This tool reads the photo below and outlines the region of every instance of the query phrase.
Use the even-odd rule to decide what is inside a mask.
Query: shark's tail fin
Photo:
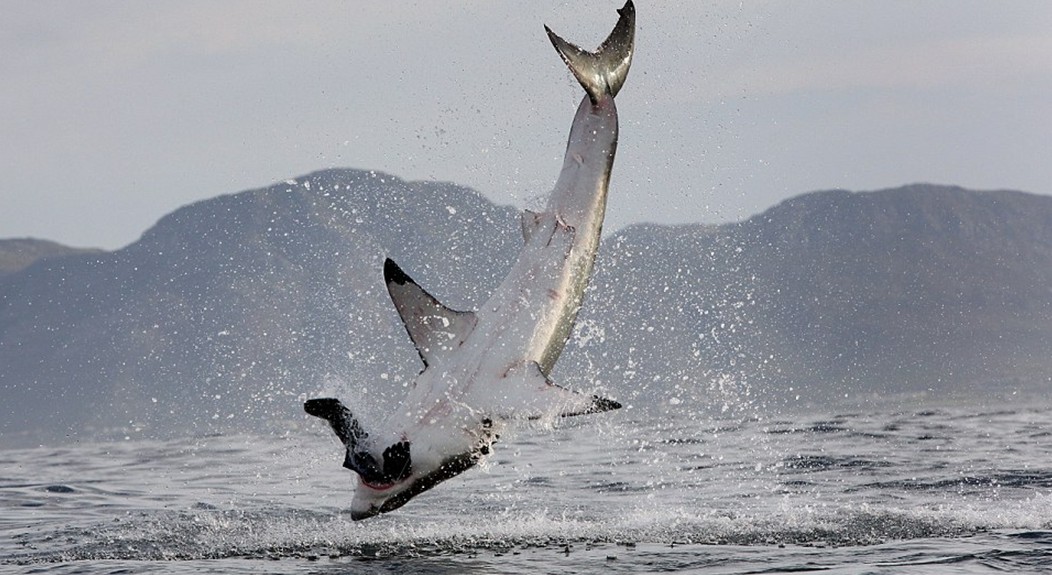
[[[631,63],[634,47],[635,10],[632,0],[628,0],[618,12],[620,17],[612,32],[593,54],[561,38],[545,26],[548,36],[566,64],[588,94],[594,105],[605,95],[615,96],[624,83]]]

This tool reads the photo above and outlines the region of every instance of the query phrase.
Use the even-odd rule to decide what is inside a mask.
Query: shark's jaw
[[[478,463],[482,456],[480,451],[474,450],[447,459],[436,469],[418,477],[414,476],[404,481],[387,485],[374,485],[361,482],[355,494],[350,511],[352,520],[362,520],[400,508],[413,498],[440,483],[469,469]]]

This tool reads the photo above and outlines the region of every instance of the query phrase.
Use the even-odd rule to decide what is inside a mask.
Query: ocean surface
[[[555,428],[528,427],[504,438],[486,464],[442,484],[394,513],[355,523],[347,514],[355,477],[341,467],[341,447],[322,423],[283,437],[248,435],[187,438],[174,441],[131,440],[0,451],[0,572],[25,573],[609,573],[929,573],[1052,572],[1052,409],[1044,400],[988,404],[980,401],[941,407],[918,401],[791,415],[769,413],[762,409],[694,412],[687,403],[644,411],[637,409],[564,420]]]

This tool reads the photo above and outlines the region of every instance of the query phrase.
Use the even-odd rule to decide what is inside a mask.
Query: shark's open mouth
[[[381,492],[390,490],[398,484],[396,483],[373,483],[366,481],[363,478],[361,481],[361,485],[373,491]]]
[[[400,508],[417,495],[432,488],[443,481],[459,474],[475,465],[482,458],[482,453],[479,449],[446,459],[438,469],[412,482],[403,490],[384,499],[380,505],[370,505],[366,510],[351,510],[351,518],[356,521],[365,519]],[[362,480],[360,485],[382,496],[384,491],[388,491],[406,482],[399,482],[388,484],[373,484]]]
[[[481,458],[481,453],[477,449],[448,459],[436,470],[411,483],[409,487],[387,499],[376,511],[376,513],[386,513],[402,506],[415,496],[430,489],[443,481],[459,474],[475,465]]]

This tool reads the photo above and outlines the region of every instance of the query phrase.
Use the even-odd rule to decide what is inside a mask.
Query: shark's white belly
[[[429,366],[418,378],[405,404],[416,408],[395,415],[387,429],[410,436],[420,433],[448,434],[448,441],[435,442],[434,449],[443,456],[463,449],[464,440],[474,441],[482,418],[493,418],[487,402],[506,379],[526,379],[525,367],[535,362],[547,377],[570,336],[589,279],[600,238],[605,209],[609,169],[617,137],[616,111],[611,98],[594,105],[585,97],[576,114],[562,170],[544,212],[533,216],[533,220],[524,225],[525,245],[516,262],[491,298],[476,311],[477,323],[457,351],[441,364]],[[440,445],[448,443],[448,454]]]
[[[499,369],[513,362],[536,361],[547,376],[560,354],[570,334],[588,282],[599,243],[605,211],[609,170],[617,135],[616,111],[611,98],[594,107],[585,97],[577,111],[562,170],[544,212],[536,215],[522,252],[503,282],[479,312],[479,325],[469,342],[480,347],[480,362]]]
[[[590,272],[596,241],[590,241],[589,235],[598,235],[598,225],[584,226],[581,234],[559,222],[554,214],[544,214],[538,227],[496,294],[477,312],[478,322],[457,353],[444,363],[432,366],[420,374],[405,404],[416,408],[396,414],[388,429],[397,434],[388,441],[398,440],[399,432],[409,437],[426,432],[433,440],[429,445],[430,456],[438,460],[463,451],[465,442],[477,441],[481,420],[490,419],[498,431],[502,422],[495,419],[480,399],[491,397],[503,380],[525,377],[524,368],[534,361],[547,373],[564,346],[580,304],[587,275],[582,279],[578,274]]]
[[[473,466],[491,447],[506,421],[580,415],[620,408],[616,401],[574,392],[551,381],[550,373],[570,336],[590,276],[601,233],[608,184],[618,136],[617,115],[614,99],[626,76],[633,53],[635,10],[631,0],[626,1],[615,28],[596,52],[587,52],[546,30],[554,46],[587,93],[575,114],[561,172],[544,212],[523,214],[524,249],[501,285],[477,312],[456,311],[440,303],[389,259],[384,262],[384,276],[391,298],[425,366],[402,405],[389,416],[382,430],[364,431],[347,408],[335,398],[310,399],[303,405],[308,413],[327,420],[347,448],[344,465],[358,474],[362,482],[352,504],[352,518],[361,519],[398,508],[414,496]]]
[[[557,222],[554,215],[545,214],[538,230],[532,237],[499,289],[477,312],[478,324],[447,363],[431,366],[419,375],[406,405],[423,407],[416,412],[408,411],[398,417],[402,425],[420,430],[438,425],[449,427],[448,432],[473,434],[486,413],[478,398],[488,395],[495,382],[511,377],[522,377],[524,366],[534,361],[547,371],[562,350],[583,295],[583,286],[574,271],[590,266],[593,254],[588,254],[587,245],[578,245],[574,231]],[[454,440],[454,449],[463,447]]]

